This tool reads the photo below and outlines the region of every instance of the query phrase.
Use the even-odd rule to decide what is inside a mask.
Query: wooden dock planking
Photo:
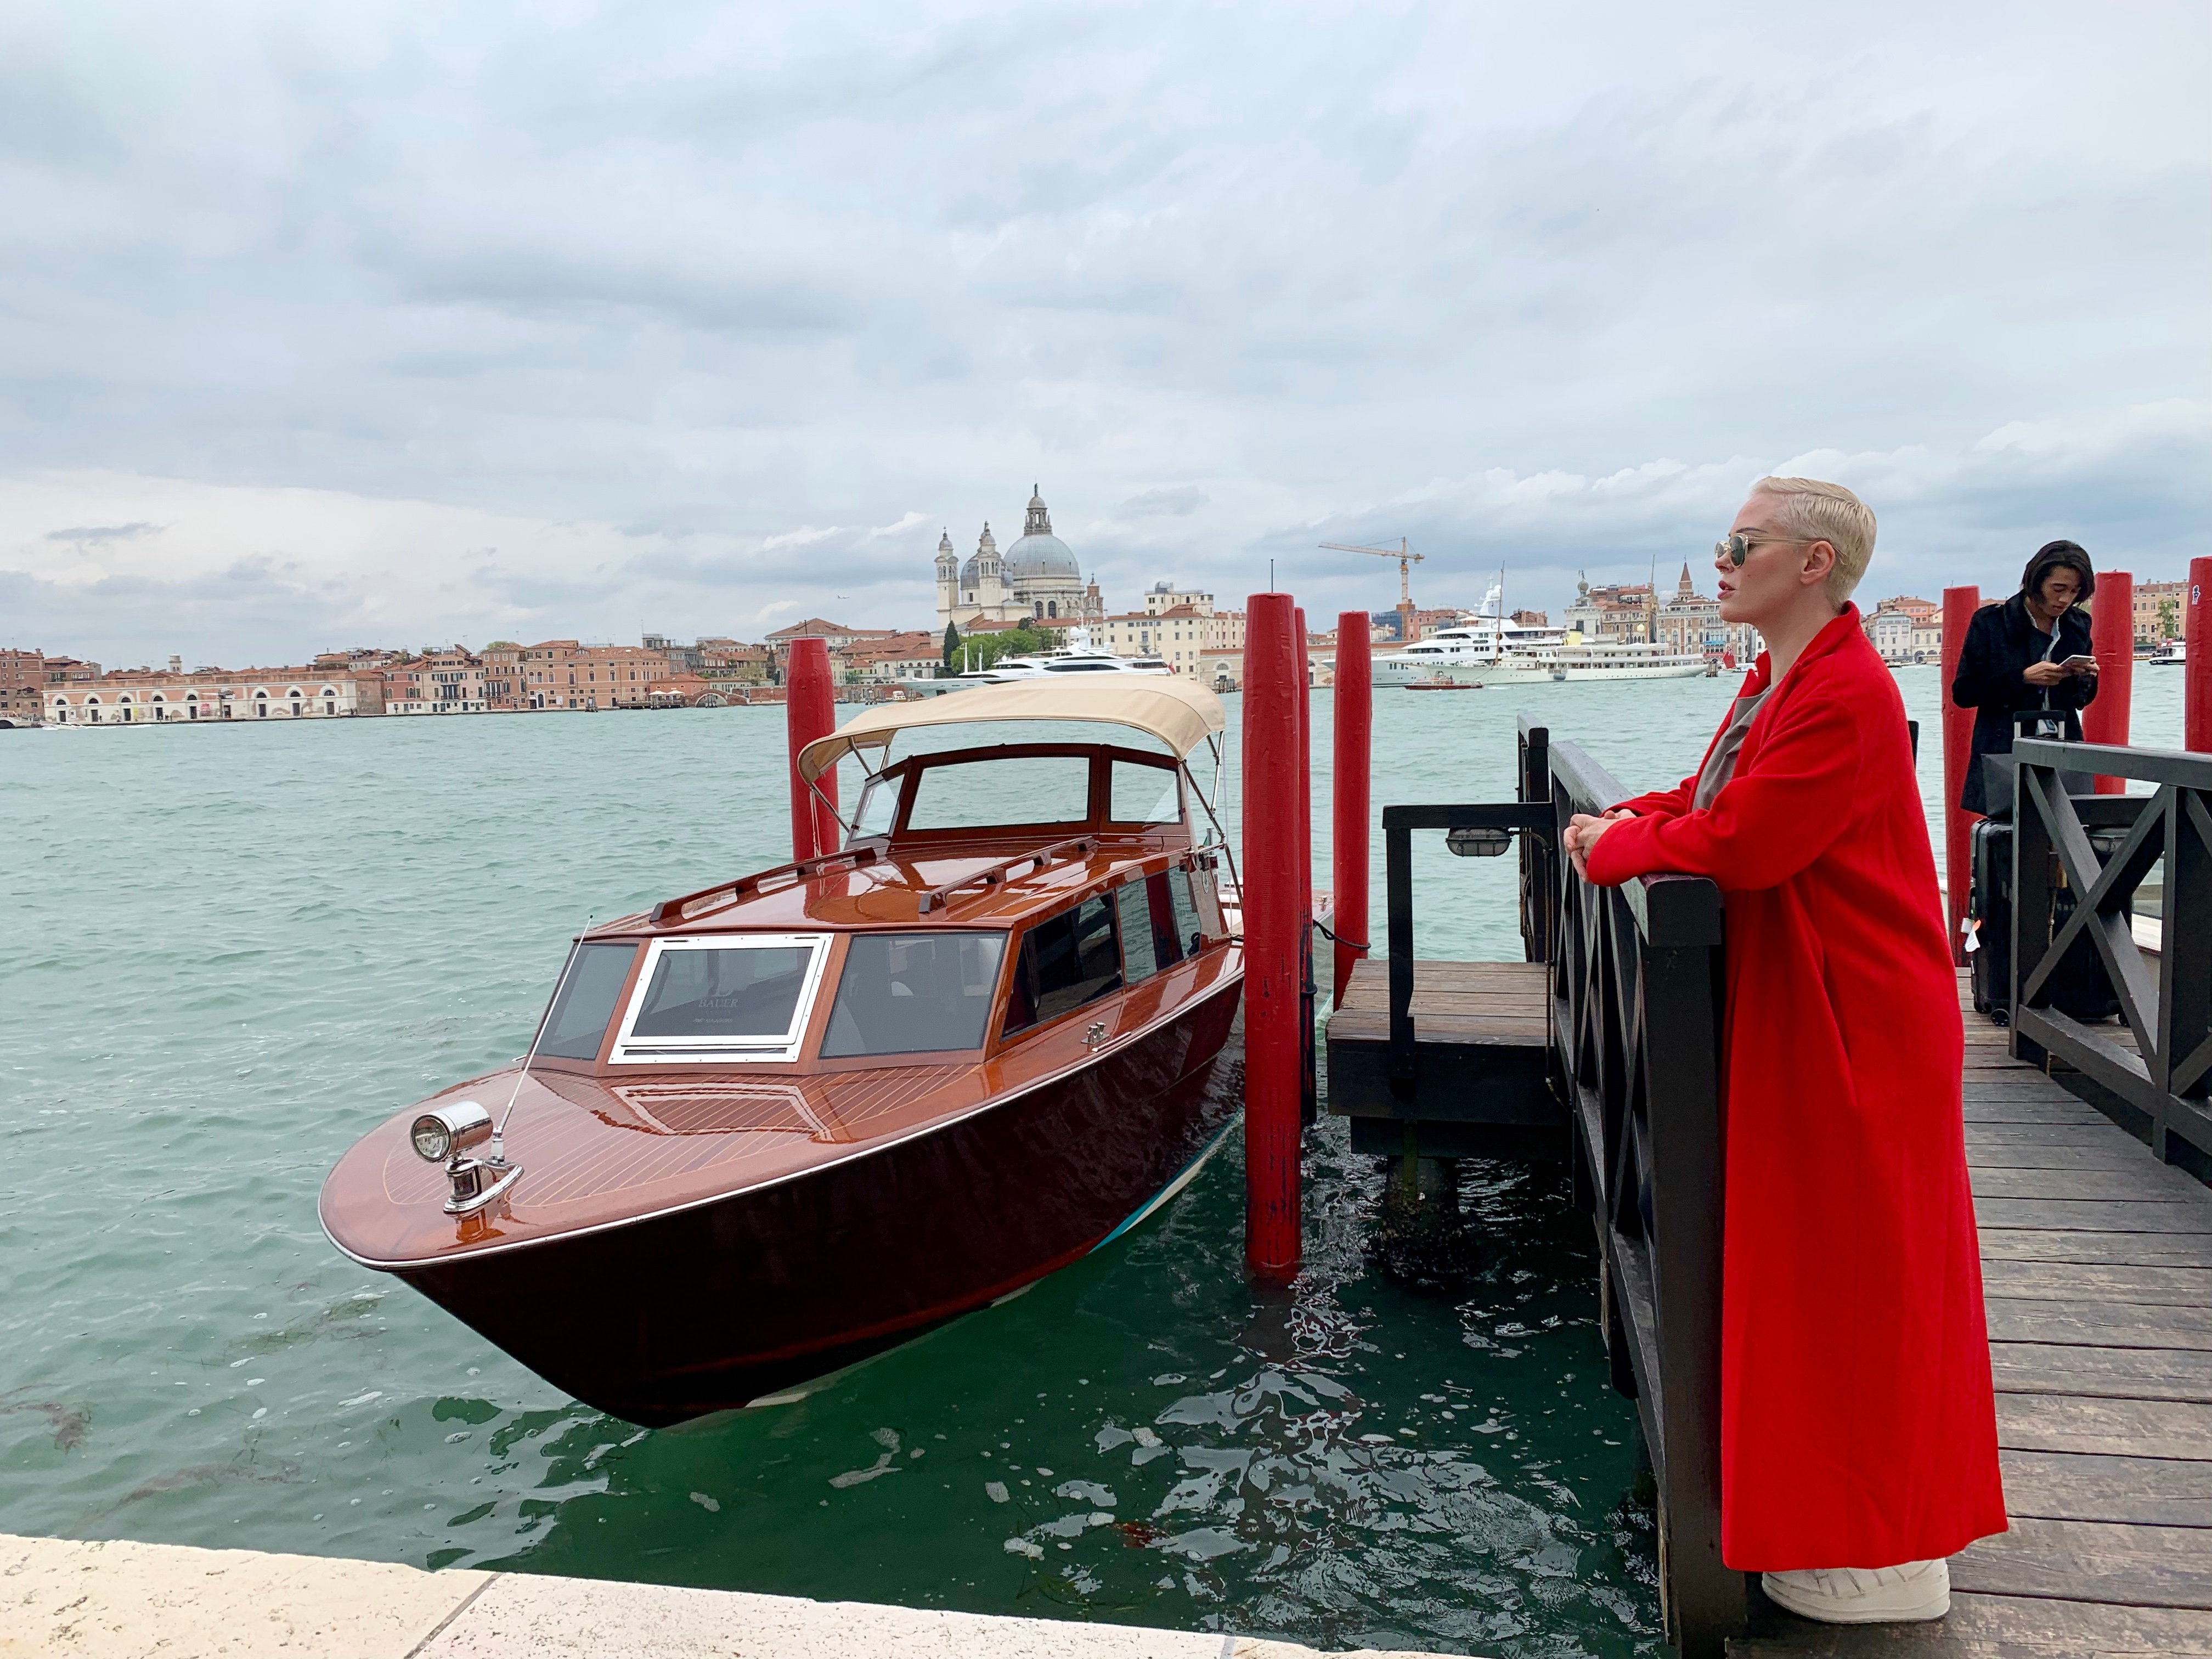
[[[2011,1530],[1974,1545],[1953,1560],[1954,1613],[1939,1626],[1825,1628],[1782,1613],[1759,1598],[1753,1633],[1729,1644],[1735,1655],[2052,1659],[2056,1656],[2212,1655],[2212,1194],[2038,1070],[2009,1059],[2002,1030],[1970,1012],[1965,1110],[1968,1161],[1979,1220],[2001,1445]]]
[[[2058,1655],[2212,1655],[2212,1194],[2185,1174],[2154,1161],[2144,1146],[2040,1071],[2010,1058],[2006,1032],[1972,1012],[1961,976],[1967,1036],[1963,1095],[1968,1165],[1976,1198],[2010,1531],[1976,1544],[1953,1560],[1954,1614],[1941,1625],[1835,1629],[1790,1618],[1755,1595],[1753,1633],[1730,1644],[1737,1655],[2053,1659]],[[1540,966],[1528,964],[1418,963],[1412,1006],[1421,1049],[1454,1060],[1543,1042],[1548,1005]],[[1360,964],[1329,1034],[1346,1056],[1388,1046],[1388,983],[1380,961]]]
[[[1401,1150],[1410,1127],[1417,1146],[1434,1156],[1559,1157],[1567,1150],[1565,1114],[1547,1083],[1551,1061],[1547,970],[1541,963],[1417,962],[1409,1006],[1415,1030],[1417,1073],[1410,1089],[1394,1089],[1389,1070],[1389,1023],[1387,961],[1373,958],[1356,963],[1344,1000],[1328,1018],[1328,1110],[1350,1119],[1355,1150],[1388,1154]]]

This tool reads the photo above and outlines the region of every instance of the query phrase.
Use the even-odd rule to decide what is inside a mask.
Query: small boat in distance
[[[1002,684],[953,701],[880,704],[801,750],[795,769],[805,787],[848,756],[866,773],[838,851],[709,885],[589,930],[575,942],[525,1060],[441,1091],[368,1133],[330,1171],[319,1208],[328,1237],[354,1261],[398,1276],[549,1381],[599,1409],[648,1426],[793,1396],[812,1382],[1012,1294],[1127,1231],[1188,1182],[1235,1115],[1234,1094],[1209,1086],[1240,1002],[1244,966],[1222,833],[1188,761],[1202,744],[1219,764],[1222,705],[1187,679],[1103,676]],[[902,735],[972,721],[1031,723],[1039,740],[890,756]],[[1135,741],[1066,741],[1068,721],[1122,727]]]
[[[2185,641],[2175,640],[2165,642],[2155,648],[2147,660],[2152,665],[2185,666],[2186,647]]]
[[[1445,691],[1483,689],[1481,681],[1439,678],[1429,679],[1410,680],[1404,683],[1403,689],[1414,691]]]

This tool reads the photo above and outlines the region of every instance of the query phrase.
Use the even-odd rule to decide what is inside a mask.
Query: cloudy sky
[[[1161,577],[1238,597],[1277,579],[1318,613],[1395,601],[1395,571],[1315,544],[1412,538],[1420,600],[1472,602],[1503,564],[1510,603],[1558,606],[1576,580],[1636,580],[1709,549],[1751,478],[1779,469],[1844,480],[1881,516],[1874,592],[2010,586],[2035,544],[2070,535],[2107,566],[2170,577],[2212,548],[2212,10],[2199,3],[1492,4],[962,6],[290,3],[15,0],[0,20],[0,640],[106,661],[276,662],[341,644],[761,632],[802,615],[927,626],[936,536],[1015,532],[1031,483],[1117,608]]]

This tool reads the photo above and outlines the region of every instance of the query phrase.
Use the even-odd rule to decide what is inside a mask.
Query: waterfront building
[[[325,672],[307,665],[228,671],[205,667],[184,674],[179,665],[166,671],[149,669],[114,671],[91,679],[72,679],[46,688],[46,714],[51,723],[76,726],[118,726],[211,721],[348,718],[383,714],[384,677],[380,672]]]
[[[0,649],[0,727],[15,728],[38,725],[42,721],[46,679],[46,659],[42,652],[35,650]]]
[[[1650,641],[1654,636],[1656,606],[1653,587],[1648,584],[1592,586],[1578,573],[1577,596],[1565,611],[1565,627],[1590,641]]]
[[[942,635],[918,630],[854,645],[831,654],[832,672],[842,683],[894,684],[908,678],[933,678],[942,665]]]
[[[665,654],[640,647],[583,644],[574,639],[544,641],[521,648],[513,671],[520,675],[520,707],[533,709],[586,709],[651,706],[650,687],[672,677],[672,665]]]
[[[960,562],[947,532],[941,536],[935,558],[938,629],[950,623],[967,632],[974,622],[1048,621],[1098,625],[1105,621],[1105,610],[1096,581],[1085,583],[1074,552],[1054,533],[1048,507],[1034,487],[1021,537],[1001,554],[987,520],[974,555]]]
[[[1158,657],[1177,674],[1197,674],[1201,654],[1209,646],[1208,617],[1190,605],[1181,605],[1164,610],[1129,612],[1105,617],[1096,633],[1096,643],[1103,649],[1121,657]]]
[[[1208,652],[1241,653],[1244,643],[1245,616],[1242,611],[1218,610],[1212,594],[1177,588],[1171,581],[1162,580],[1144,595],[1144,610],[1103,617],[1091,628],[1095,644],[1123,657],[1158,656],[1177,673],[1203,676],[1201,659]]]
[[[1913,652],[1912,640],[1915,630],[1913,618],[1902,611],[1878,610],[1864,622],[1864,630],[1869,641],[1885,661],[1894,663],[1910,661]]]
[[[1892,611],[1902,612],[1910,617],[1916,625],[1930,621],[1940,622],[1941,606],[1939,603],[1912,596],[1899,595],[1881,600],[1873,608],[1876,612]]]
[[[1516,625],[1526,628],[1547,629],[1550,627],[1547,611],[1524,610],[1511,612],[1508,621]]]
[[[103,671],[100,664],[68,657],[47,657],[44,663],[46,681],[51,685],[99,679]]]
[[[1186,605],[1202,615],[1212,615],[1214,606],[1213,596],[1207,592],[1178,589],[1170,580],[1157,582],[1143,597],[1143,607],[1146,611],[1158,614]]]
[[[470,714],[483,712],[488,708],[484,664],[477,658],[458,646],[410,659],[382,670],[386,680],[385,713],[398,715]]]
[[[2155,645],[2182,637],[2187,584],[2184,581],[2141,581],[2133,586],[2131,611],[2132,635],[2135,643]]]

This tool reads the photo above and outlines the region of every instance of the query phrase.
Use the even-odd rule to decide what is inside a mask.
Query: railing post
[[[1979,605],[1978,587],[1968,586],[1943,590],[1941,694],[1942,707],[1946,897],[1947,930],[1954,963],[1964,961],[1961,931],[1971,878],[1972,815],[1958,807],[1972,761],[1972,737],[1975,710],[1956,707],[1949,694],[1969,624]]]
[[[835,691],[825,640],[804,637],[791,643],[787,675],[787,719],[793,860],[798,862],[836,850],[842,836],[834,809],[838,794],[835,769],[825,770],[813,786],[830,804],[826,805],[799,776],[796,760],[806,744],[835,731]]]
[[[1521,918],[1525,961],[1549,963],[1552,958],[1553,921],[1557,898],[1549,837],[1525,834],[1520,840]],[[1523,720],[1518,733],[1518,799],[1530,804],[1545,803],[1551,799],[1548,729]]]
[[[2190,562],[2185,621],[2185,748],[2197,751],[2212,750],[2212,557],[2198,556]]]
[[[1339,616],[1334,696],[1333,807],[1331,894],[1334,911],[1333,1000],[1342,1005],[1356,960],[1367,954],[1371,770],[1372,694],[1370,628],[1364,611],[1345,611]]]
[[[1389,1031],[1388,1077],[1394,1094],[1403,1099],[1411,1099],[1418,1073],[1418,1054],[1410,1004],[1413,984],[1413,953],[1410,828],[1392,825],[1385,815]]]
[[[1662,1602],[1668,1636],[1682,1655],[1720,1657],[1728,1637],[1742,1632],[1747,1613],[1745,1577],[1726,1566],[1721,1550],[1721,1316],[1724,1218],[1724,1154],[1719,1093],[1720,921],[1717,890],[1705,881],[1662,878],[1644,888],[1649,933],[1640,945],[1651,1215],[1647,1224],[1662,1388],[1652,1408],[1662,1421],[1661,1544]]]
[[[1298,874],[1299,769],[1295,759],[1300,731],[1294,607],[1288,593],[1252,594],[1248,602],[1242,744],[1245,997],[1245,1141],[1248,1268],[1261,1281],[1286,1284],[1298,1271],[1301,1228],[1300,1148],[1303,1056],[1301,962],[1303,884]]]
[[[2124,571],[2098,572],[2092,608],[2093,651],[2100,668],[2096,700],[2081,714],[2085,742],[2123,747],[2129,743],[2134,661],[2132,574]],[[2124,780],[2101,775],[2095,779],[2095,792],[2105,794],[2124,794]]]
[[[2022,759],[2016,763],[2014,807],[2013,816],[2014,854],[2010,982],[2006,993],[2006,1004],[2014,1012],[2008,1047],[2014,1057],[2040,1066],[2046,1061],[2046,1049],[2020,1030],[2020,1013],[2031,1004],[2023,995],[2026,981],[2043,959],[2051,944],[2055,889],[2051,832],[2045,806],[2048,793],[2062,788],[2057,770]],[[2049,1003],[2048,989],[2035,998],[2034,1006]]]

